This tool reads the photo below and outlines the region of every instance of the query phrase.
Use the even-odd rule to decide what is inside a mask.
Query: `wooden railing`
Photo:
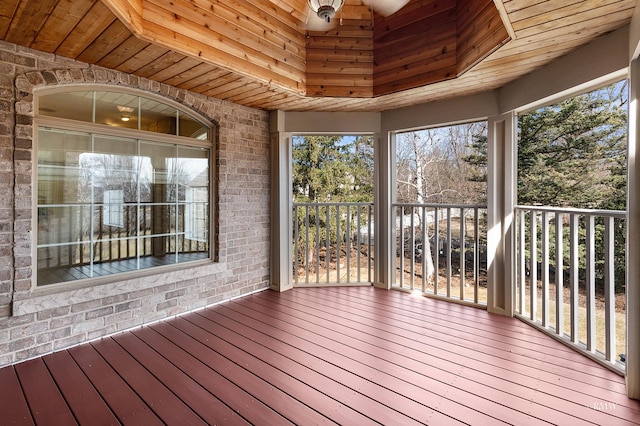
[[[517,240],[517,314],[522,318],[596,360],[618,371],[625,369],[623,364],[618,356],[624,352],[626,333],[624,284],[625,258],[625,237],[626,215],[624,211],[607,211],[529,206],[517,206],[516,210]]]
[[[425,295],[478,305],[486,305],[486,206],[481,205],[393,203],[395,219],[395,251],[394,268],[396,272],[396,282],[394,287],[412,291],[419,291]]]
[[[293,279],[295,285],[370,284],[373,280],[374,219],[372,203],[293,203]]]

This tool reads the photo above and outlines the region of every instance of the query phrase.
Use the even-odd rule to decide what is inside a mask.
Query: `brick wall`
[[[0,41],[0,366],[45,353],[268,287],[269,190],[268,113],[192,93],[142,78],[69,60]],[[91,84],[125,86],[162,96],[180,103],[217,124],[216,167],[214,179],[217,185],[217,261],[174,271],[79,288],[72,286],[32,289],[33,217],[33,94],[40,88],[70,85]]]

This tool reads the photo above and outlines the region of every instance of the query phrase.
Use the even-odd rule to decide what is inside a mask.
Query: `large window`
[[[37,286],[91,278],[210,258],[210,174],[211,150],[208,127],[193,117],[172,106],[127,93],[85,91],[79,92],[46,94],[39,98],[37,151]]]

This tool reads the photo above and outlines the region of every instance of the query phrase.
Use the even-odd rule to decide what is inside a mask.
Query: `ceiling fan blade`
[[[370,6],[374,11],[380,15],[387,17],[395,13],[407,4],[408,4],[410,0],[364,0],[364,3]]]

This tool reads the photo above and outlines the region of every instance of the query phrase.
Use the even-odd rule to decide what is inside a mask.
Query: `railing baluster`
[[[605,258],[604,272],[605,286],[605,355],[607,361],[614,362],[616,354],[616,329],[615,306],[615,275],[614,264],[615,260],[614,239],[615,220],[612,216],[605,218],[605,236],[604,240]]]
[[[530,318],[533,322],[537,320],[537,213],[533,210],[530,214],[530,285],[529,289],[530,297]]]
[[[596,349],[596,322],[595,299],[595,237],[594,233],[595,229],[595,222],[593,214],[585,216],[586,236],[586,285],[587,309],[586,313],[587,327],[587,350],[593,353]]]
[[[474,292],[474,303],[478,303],[479,297],[479,282],[480,260],[480,248],[479,215],[479,210],[476,206],[474,209],[474,247],[473,254],[474,252],[473,270]]]
[[[340,265],[341,243],[340,232],[340,205],[336,203],[336,282],[339,283],[341,282]]]
[[[402,207],[398,208],[399,212],[398,219],[399,217],[399,252],[396,258],[399,258],[400,282],[400,288],[404,288],[404,218],[403,216],[404,212]]]
[[[351,270],[350,260],[351,258],[351,239],[349,238],[350,232],[351,215],[350,212],[350,205],[346,204],[346,236],[345,240],[346,248],[346,282],[348,283],[350,282]]]
[[[452,268],[452,261],[451,257],[452,249],[452,243],[451,220],[451,209],[449,206],[447,209],[447,251],[446,255],[447,271],[447,275],[446,296],[451,298],[451,290]]]
[[[563,244],[563,225],[562,220],[564,216],[560,213],[556,213],[555,220],[555,249],[556,253],[555,260],[555,277],[556,299],[556,334],[562,336],[564,333],[564,287]]]
[[[414,207],[411,207],[410,226],[411,233],[409,239],[410,237],[410,247],[408,248],[409,252],[410,268],[410,290],[414,291],[415,275],[415,230],[414,211]]]
[[[362,212],[361,210],[361,206],[357,205],[356,208],[356,230],[357,228],[356,237],[356,258],[357,266],[356,264],[357,270],[357,282],[361,282],[361,275],[360,277],[361,269],[361,238],[360,234],[361,226],[361,222],[360,220]]]
[[[460,219],[459,217],[460,224],[459,228],[460,234],[460,241],[459,246],[460,254],[459,259],[460,277],[460,287],[459,292],[460,300],[464,300],[465,280],[465,237],[466,231],[465,222],[466,220],[464,212],[464,208],[460,208]]]
[[[579,295],[578,290],[579,270],[578,247],[578,215],[574,213],[570,217],[570,299],[570,322],[571,330],[570,335],[571,341],[575,344],[577,344],[579,339],[578,332],[578,307]]]
[[[320,208],[319,204],[316,204],[315,209],[315,243],[316,258],[315,262],[316,272],[316,282],[320,282],[320,224],[319,220],[320,212]]]
[[[519,266],[519,290],[518,294],[519,298],[519,305],[520,313],[524,315],[526,311],[526,305],[525,301],[526,297],[526,275],[525,270],[526,266],[525,249],[525,211],[523,210],[519,212],[518,224],[519,232],[518,230],[519,242],[518,246],[519,254],[518,252]]]
[[[440,246],[439,227],[440,215],[438,206],[434,208],[434,225],[435,245],[434,268],[434,294],[438,295],[439,273]]]
[[[330,206],[325,204],[325,213],[326,219],[325,223],[326,241],[326,251],[325,249],[326,254],[325,258],[326,264],[326,282],[329,283],[330,281],[330,262],[331,256],[330,233]]]
[[[310,237],[309,228],[309,207],[308,204],[305,208],[305,246],[304,253],[305,257],[304,261],[305,273],[305,283],[309,284],[309,235]]]
[[[541,215],[542,224],[541,225],[541,237],[542,273],[541,277],[542,285],[542,326],[546,329],[549,325],[549,279],[549,231],[548,227],[549,219],[549,213],[545,211]]]
[[[294,206],[293,225],[294,225],[293,234],[293,252],[294,256],[293,263],[293,276],[294,284],[298,284],[298,268],[299,260],[298,262],[299,252],[299,225],[298,221],[299,213],[299,207]]]
[[[372,282],[371,269],[372,271],[371,256],[372,249],[371,238],[373,230],[372,213],[373,206],[368,204],[367,209],[368,213],[367,234],[367,263],[368,267],[367,278],[368,282]]]
[[[423,293],[426,292],[427,278],[427,260],[426,256],[427,252],[427,245],[430,245],[430,240],[428,235],[427,218],[428,213],[425,206],[420,206],[422,219],[421,224],[422,246],[421,255],[422,277],[421,288]],[[429,248],[429,253],[431,252]]]

